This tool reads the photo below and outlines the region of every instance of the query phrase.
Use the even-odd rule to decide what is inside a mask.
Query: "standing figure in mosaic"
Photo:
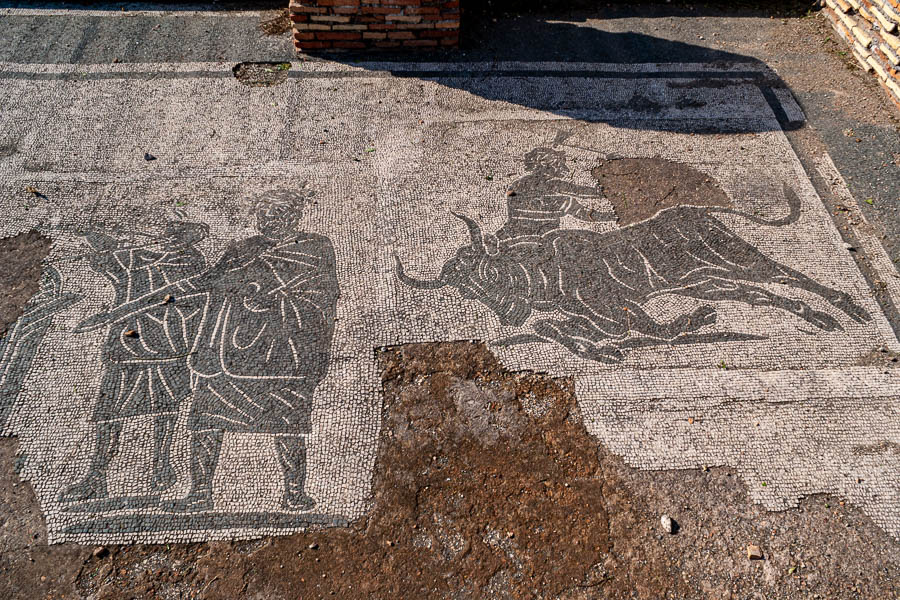
[[[171,220],[162,236],[137,244],[100,233],[89,233],[84,237],[93,250],[89,257],[91,268],[109,280],[115,291],[114,309],[82,322],[76,331],[85,331],[111,324],[101,356],[105,367],[96,404],[91,419],[95,424],[95,443],[87,474],[78,482],[63,491],[59,497],[63,503],[107,498],[107,470],[119,447],[119,437],[125,421],[153,415],[154,424],[153,461],[150,488],[157,495],[175,484],[176,474],[170,463],[170,454],[177,415],[182,402],[191,395],[187,357],[194,344],[207,299],[205,294],[191,289],[188,279],[204,271],[205,257],[195,245],[208,235],[207,225]],[[161,299],[153,295],[165,289],[168,295]]]
[[[62,291],[61,275],[55,267],[51,266],[44,271],[38,293],[26,303],[23,313],[12,326],[7,335],[0,340],[0,432],[5,428],[27,373],[55,314],[72,306],[81,299],[79,295]]]
[[[195,385],[188,426],[192,433],[190,468],[192,483],[190,493],[172,507],[177,511],[196,511],[213,509],[213,479],[225,433],[274,433],[275,448],[284,476],[283,506],[290,510],[310,510],[315,503],[304,490],[306,479],[306,436],[311,430],[312,395],[328,369],[339,292],[333,243],[325,236],[299,231],[298,224],[309,193],[273,192],[258,200],[253,211],[260,234],[228,245],[220,261],[197,281],[210,292],[210,301],[200,334],[189,361]]]

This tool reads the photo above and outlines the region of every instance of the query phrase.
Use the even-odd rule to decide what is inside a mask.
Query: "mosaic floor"
[[[381,407],[373,349],[409,341],[486,340],[507,367],[573,376],[588,430],[634,466],[651,469],[731,465],[742,474],[754,499],[772,510],[790,507],[803,495],[827,491],[849,498],[894,536],[900,536],[900,377],[861,363],[874,350],[900,351],[900,344],[781,127],[804,119],[790,95],[749,65],[454,64],[294,63],[285,82],[273,87],[245,87],[224,63],[77,66],[0,64],[0,146],[16,149],[0,159],[0,237],[36,229],[53,240],[40,289],[0,346],[0,430],[19,439],[22,475],[32,483],[46,516],[50,542],[159,542],[252,537],[348,523],[367,511]],[[651,211],[605,193],[599,164],[621,169],[661,168],[701,183],[703,200],[684,203],[665,192]],[[900,300],[893,271],[884,275],[892,301]],[[877,241],[867,240],[873,265],[884,263]]]

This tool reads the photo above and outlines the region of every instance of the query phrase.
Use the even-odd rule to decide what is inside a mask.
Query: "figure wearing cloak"
[[[325,375],[329,362],[339,290],[335,267],[335,255],[331,241],[325,236],[297,231],[303,198],[293,193],[277,193],[260,202],[256,210],[259,235],[230,244],[219,262],[201,278],[211,299],[189,363],[195,386],[190,414],[192,487],[189,496],[175,504],[175,510],[207,510],[212,508],[212,483],[224,432],[275,433],[275,448],[285,477],[284,507],[294,510],[309,510],[315,503],[304,491],[306,476],[306,436],[311,430],[310,417],[314,390]]]
[[[159,493],[175,484],[176,476],[170,464],[170,454],[176,418],[181,404],[191,393],[187,356],[194,344],[207,298],[204,293],[191,289],[189,278],[203,272],[206,259],[194,245],[207,235],[208,228],[203,224],[174,221],[168,224],[164,235],[142,244],[131,244],[100,233],[90,233],[85,238],[95,251],[90,258],[91,268],[111,281],[115,291],[114,311],[129,306],[135,307],[115,320],[100,321],[92,327],[82,323],[76,331],[86,331],[101,325],[111,324],[102,356],[105,367],[98,398],[91,419],[96,424],[94,452],[85,478],[61,492],[60,501],[67,502],[101,499],[107,496],[106,471],[119,446],[119,437],[124,421],[148,415],[154,415],[154,452],[151,492]],[[154,293],[164,289],[171,293],[165,301],[154,297]]]

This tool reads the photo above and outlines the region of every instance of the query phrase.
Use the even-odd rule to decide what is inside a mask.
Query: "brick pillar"
[[[290,15],[293,26],[294,44],[298,51],[316,51],[342,49],[394,49],[423,47],[428,48],[457,46],[459,38],[459,0],[448,1],[440,0],[290,0]]]

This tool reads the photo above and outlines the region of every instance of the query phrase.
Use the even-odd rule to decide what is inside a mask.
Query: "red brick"
[[[322,14],[327,12],[327,9],[323,8],[308,6],[293,6],[290,11],[293,14]]]
[[[439,45],[437,40],[415,39],[413,40],[407,40],[403,42],[404,46],[414,47],[435,46]]]
[[[360,41],[336,41],[332,43],[332,47],[336,48],[345,49],[362,49],[367,47],[366,44]]]
[[[387,35],[386,33],[378,32],[363,32],[362,37],[368,40],[382,40],[386,39]]]
[[[291,15],[290,18],[292,22],[297,23],[307,22],[309,17],[307,16],[309,15]]]
[[[361,0],[314,0],[318,6],[359,6]]]
[[[411,40],[415,38],[414,34],[410,32],[406,31],[398,31],[394,32],[390,32],[388,35],[389,39],[396,40]]]
[[[373,6],[363,6],[361,10],[362,14],[389,14],[397,12],[397,8],[393,7]]]
[[[459,29],[459,20],[453,21],[444,21],[436,23],[436,28],[441,29]]]
[[[379,41],[375,42],[374,46],[378,48],[394,48],[399,47],[402,43],[395,41]]]
[[[435,7],[409,7],[404,10],[404,14],[411,15],[421,15],[436,14],[440,14],[440,10]]]
[[[418,37],[423,38],[437,38],[458,37],[459,33],[453,30],[426,30],[418,32]]]
[[[315,39],[315,33],[311,32],[300,32],[298,31],[293,34],[294,39],[300,41],[298,40],[310,41]]]
[[[459,42],[459,39],[457,35],[456,37],[450,38],[445,38],[441,39],[441,45],[444,46],[457,46]]]
[[[361,39],[361,33],[357,32],[316,32],[316,40],[357,40]]]
[[[309,50],[329,48],[332,47],[332,43],[323,41],[322,42],[316,41],[311,42],[303,42],[299,44],[300,50]]]
[[[387,31],[399,29],[396,24],[369,24],[369,30],[378,31]]]

